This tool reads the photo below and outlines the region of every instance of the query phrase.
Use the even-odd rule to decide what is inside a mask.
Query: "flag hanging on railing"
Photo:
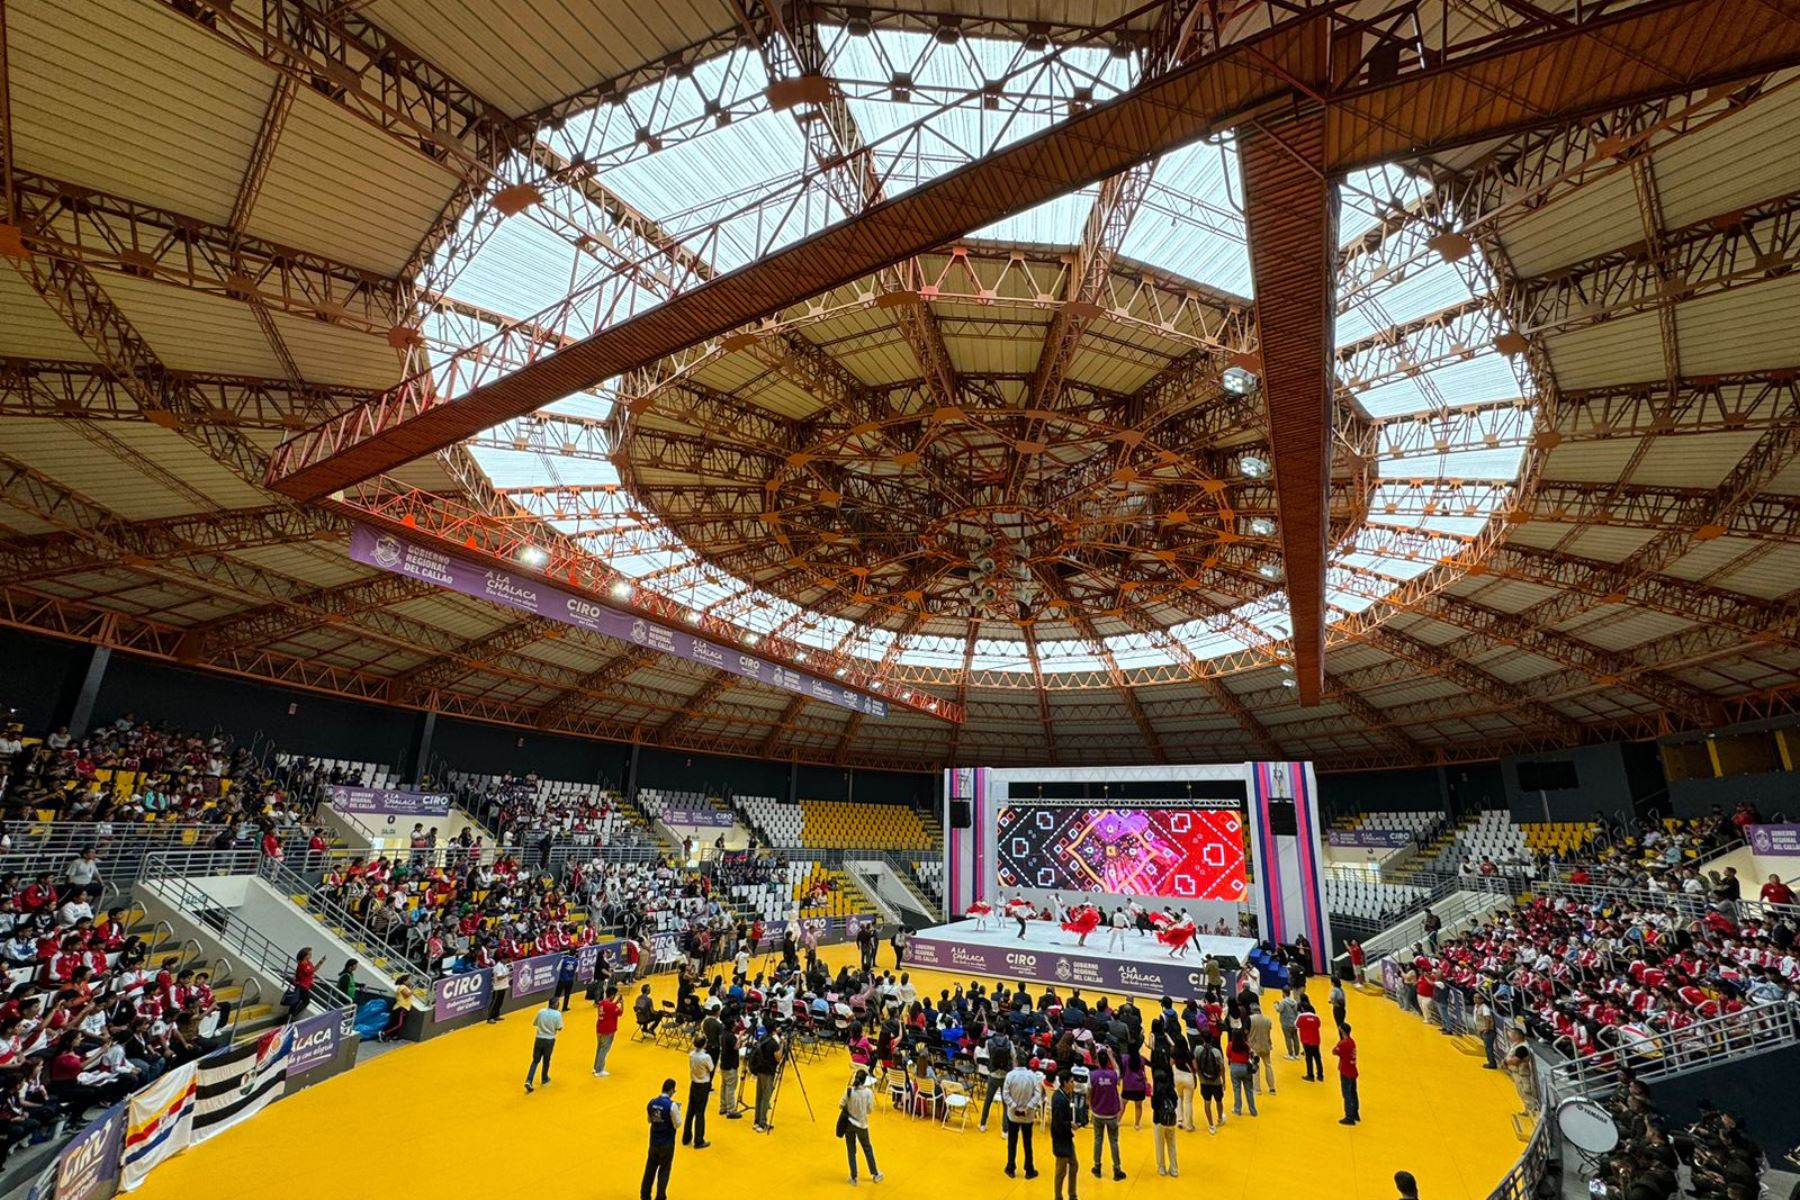
[[[197,1106],[193,1123],[193,1141],[199,1143],[258,1112],[283,1094],[293,1039],[293,1026],[285,1026],[269,1031],[255,1041],[209,1057],[200,1063]]]
[[[120,1184],[121,1189],[130,1190],[138,1186],[155,1166],[186,1148],[190,1142],[198,1092],[198,1066],[187,1064],[170,1071],[129,1098]]]

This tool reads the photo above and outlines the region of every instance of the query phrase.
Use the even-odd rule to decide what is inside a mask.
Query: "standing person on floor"
[[[1128,1045],[1120,1058],[1121,1100],[1134,1106],[1134,1131],[1141,1131],[1144,1103],[1149,1093],[1149,1079],[1139,1046],[1138,1036],[1134,1026]]]
[[[543,1085],[547,1086],[551,1083],[550,1070],[552,1056],[557,1036],[563,1028],[564,1018],[555,1005],[555,999],[553,995],[536,1014],[533,1021],[535,1034],[531,1061],[524,1086],[528,1094],[534,1090],[534,1080],[541,1064]]]
[[[1074,1132],[1074,1113],[1071,1072],[1059,1071],[1050,1105],[1050,1139],[1054,1162],[1054,1200],[1063,1200],[1065,1178],[1068,1200],[1077,1200],[1079,1171],[1075,1155]]]
[[[737,1098],[737,1087],[741,1061],[741,1049],[740,1034],[736,1027],[737,1019],[735,1011],[728,1011],[728,1020],[722,1034],[719,1046],[718,1069],[720,1079],[718,1089],[719,1098],[718,1111],[721,1116],[731,1120],[741,1119],[742,1115]]]
[[[1359,1072],[1357,1058],[1357,1048],[1349,1025],[1342,1023],[1339,1027],[1339,1039],[1332,1051],[1338,1060],[1339,1075],[1345,1115],[1338,1123],[1353,1126],[1360,1122],[1360,1108],[1358,1090]]]
[[[1025,1177],[1030,1180],[1037,1177],[1033,1157],[1033,1127],[1042,1109],[1043,1091],[1042,1076],[1023,1062],[1017,1062],[1005,1077],[1003,1086],[1007,1139],[1007,1164],[1005,1170],[1007,1176],[1016,1178],[1017,1152],[1021,1139],[1024,1147]]]
[[[861,925],[855,935],[863,971],[868,972],[873,971],[876,964],[877,942],[877,932],[874,921],[872,920]]]
[[[689,1059],[690,1075],[690,1088],[681,1141],[684,1146],[691,1144],[695,1150],[707,1148],[705,1133],[706,1118],[715,1067],[714,1059],[707,1050],[707,1039],[702,1035],[695,1035]]]
[[[597,1044],[592,1073],[597,1077],[608,1077],[607,1060],[616,1035],[622,1007],[618,1000],[617,986],[609,986],[597,1006],[596,1028]]]
[[[1234,1116],[1242,1116],[1247,1096],[1250,1117],[1259,1116],[1256,1105],[1257,1079],[1255,1072],[1254,1056],[1250,1048],[1247,1032],[1238,1028],[1229,1035],[1226,1053],[1232,1093]]]
[[[1283,1033],[1287,1060],[1291,1061],[1298,1060],[1301,1056],[1301,1046],[1297,1031],[1296,1021],[1300,1010],[1300,1005],[1294,993],[1286,990],[1276,1005],[1276,1013]]]
[[[1200,1040],[1195,1051],[1196,1075],[1204,1113],[1209,1125],[1209,1133],[1216,1134],[1218,1127],[1225,1122],[1224,1097],[1226,1069],[1225,1059],[1215,1039],[1208,1037]]]
[[[1121,1166],[1119,1146],[1119,1131],[1123,1109],[1120,1091],[1120,1075],[1116,1069],[1113,1051],[1103,1044],[1097,1051],[1096,1066],[1090,1071],[1088,1085],[1088,1100],[1093,1129],[1093,1161],[1092,1174],[1097,1178],[1101,1177],[1102,1142],[1110,1140],[1113,1178],[1116,1182],[1127,1177]]]
[[[1272,1043],[1273,1022],[1258,1008],[1251,1011],[1250,1021],[1249,1042],[1252,1053],[1260,1061],[1268,1094],[1272,1095],[1276,1093]]]
[[[1340,1026],[1346,1024],[1346,995],[1341,981],[1334,978],[1329,995],[1329,1002],[1332,1012],[1335,1025]]]
[[[1153,1065],[1151,1072],[1151,1102],[1156,1158],[1159,1176],[1178,1177],[1176,1126],[1179,1103],[1172,1074],[1165,1061]]]
[[[677,1129],[682,1120],[680,1105],[674,1098],[677,1085],[675,1079],[665,1079],[659,1095],[647,1103],[647,1117],[649,1125],[649,1145],[640,1191],[640,1200],[667,1200],[667,1188],[675,1149]],[[653,1179],[656,1184],[654,1199],[651,1191]]]
[[[872,1181],[882,1182],[883,1176],[878,1170],[869,1133],[869,1121],[876,1101],[868,1070],[859,1068],[840,1105],[843,1113],[843,1134],[848,1158],[850,1183],[855,1186],[858,1182],[857,1149],[860,1144]]]
[[[1498,1068],[1497,1053],[1497,1029],[1493,1010],[1485,993],[1477,993],[1474,1011],[1474,1027],[1484,1047],[1484,1069],[1494,1070]]]
[[[1001,1093],[1006,1075],[1010,1072],[1013,1064],[1013,1044],[1009,1035],[1003,1031],[996,1031],[987,1041],[987,1081],[983,1105],[978,1126],[979,1132],[985,1132],[996,1095]],[[1004,1123],[1005,1106],[1002,1102],[1002,1115]]]
[[[511,968],[508,962],[498,958],[491,969],[491,998],[486,1020],[488,1024],[498,1023],[501,1016],[501,1010],[510,988]]]
[[[1170,1040],[1170,1063],[1178,1100],[1177,1128],[1190,1132],[1195,1131],[1194,1102],[1197,1081],[1193,1053],[1177,1019],[1171,1017],[1163,1029]]]
[[[751,1055],[750,1067],[755,1079],[755,1104],[754,1127],[759,1133],[772,1131],[770,1120],[775,1077],[781,1066],[782,1042],[772,1028],[766,1028]]]
[[[1300,1010],[1296,1019],[1296,1026],[1304,1057],[1305,1077],[1307,1081],[1325,1081],[1321,1052],[1322,1020],[1313,1008],[1309,997],[1302,995],[1299,1002]]]
[[[556,980],[553,999],[561,999],[561,1011],[565,1013],[569,1011],[570,1003],[577,972],[577,957],[572,951],[565,951],[558,960]]]
[[[890,938],[895,960],[894,966],[897,971],[902,967],[910,933],[909,928],[904,924],[899,924]]]

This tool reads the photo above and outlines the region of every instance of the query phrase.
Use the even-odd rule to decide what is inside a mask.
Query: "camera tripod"
[[[810,1120],[816,1123],[816,1118],[798,1061],[793,1057],[791,1045],[784,1040],[770,1098],[769,1108],[770,1128],[778,1105],[784,1081],[790,1068],[797,1082]],[[746,1071],[740,1074],[737,1096],[734,1101],[736,1111],[741,1112],[753,1106],[744,1100],[744,1093],[754,1078],[753,1073]]]

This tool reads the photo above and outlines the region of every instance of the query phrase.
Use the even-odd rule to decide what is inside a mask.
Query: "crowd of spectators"
[[[60,873],[42,873],[28,883],[13,875],[0,877],[0,955],[8,980],[0,1013],[0,1158],[21,1144],[46,1140],[83,1124],[91,1110],[103,1108],[172,1067],[204,1055],[221,1043],[216,1035],[230,1015],[230,1005],[217,1000],[209,971],[184,965],[178,956],[157,956],[142,937],[128,931],[126,909],[115,907],[96,914],[93,907],[105,885],[95,850],[75,855]]]
[[[1619,1089],[1604,1101],[1619,1132],[1619,1145],[1596,1163],[1594,1177],[1602,1186],[1607,1200],[1668,1200],[1681,1194],[1704,1200],[1754,1200],[1759,1194],[1764,1161],[1762,1149],[1748,1134],[1739,1115],[1705,1105],[1698,1120],[1684,1128],[1671,1130],[1644,1083],[1626,1074]],[[1685,1188],[1680,1176],[1684,1165],[1689,1170]]]
[[[652,845],[654,840],[624,814],[621,798],[612,792],[543,789],[538,772],[530,771],[520,776],[511,773],[462,790],[458,801],[496,833],[504,847],[531,847],[567,844],[578,846],[623,847]]]
[[[1397,999],[1427,1020],[1444,1019],[1444,1004],[1458,1004],[1466,1014],[1487,1008],[1487,1031],[1511,1020],[1545,1045],[1570,1058],[1598,1054],[1603,1062],[1629,1064],[1706,1052],[1721,1037],[1717,1028],[1686,1032],[1711,1019],[1741,1015],[1746,1041],[1774,1024],[1757,1020],[1758,1010],[1800,1009],[1800,956],[1796,956],[1796,912],[1771,909],[1765,914],[1739,914],[1731,903],[1713,903],[1701,911],[1660,901],[1651,893],[1619,890],[1580,900],[1548,895],[1517,904],[1450,938],[1436,933],[1394,956],[1400,973]],[[1488,1042],[1487,1066],[1500,1067],[1492,1037]]]

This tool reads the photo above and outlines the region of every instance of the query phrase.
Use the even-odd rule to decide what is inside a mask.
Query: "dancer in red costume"
[[[1086,937],[1101,923],[1101,913],[1092,905],[1082,904],[1069,914],[1069,919],[1062,923],[1062,927],[1065,931],[1079,935],[1077,945],[1084,948]]]
[[[1159,941],[1170,947],[1170,957],[1186,954],[1189,943],[1197,933],[1196,923],[1191,916],[1184,916],[1178,921],[1168,925],[1158,931],[1157,936]]]
[[[1019,927],[1018,938],[1023,941],[1027,930],[1027,921],[1035,915],[1035,906],[1028,901],[1016,896],[1005,907],[1006,915],[1017,922]]]
[[[965,916],[975,919],[978,930],[985,930],[989,927],[989,923],[994,914],[993,906],[985,901],[977,901],[969,906],[965,911]]]

